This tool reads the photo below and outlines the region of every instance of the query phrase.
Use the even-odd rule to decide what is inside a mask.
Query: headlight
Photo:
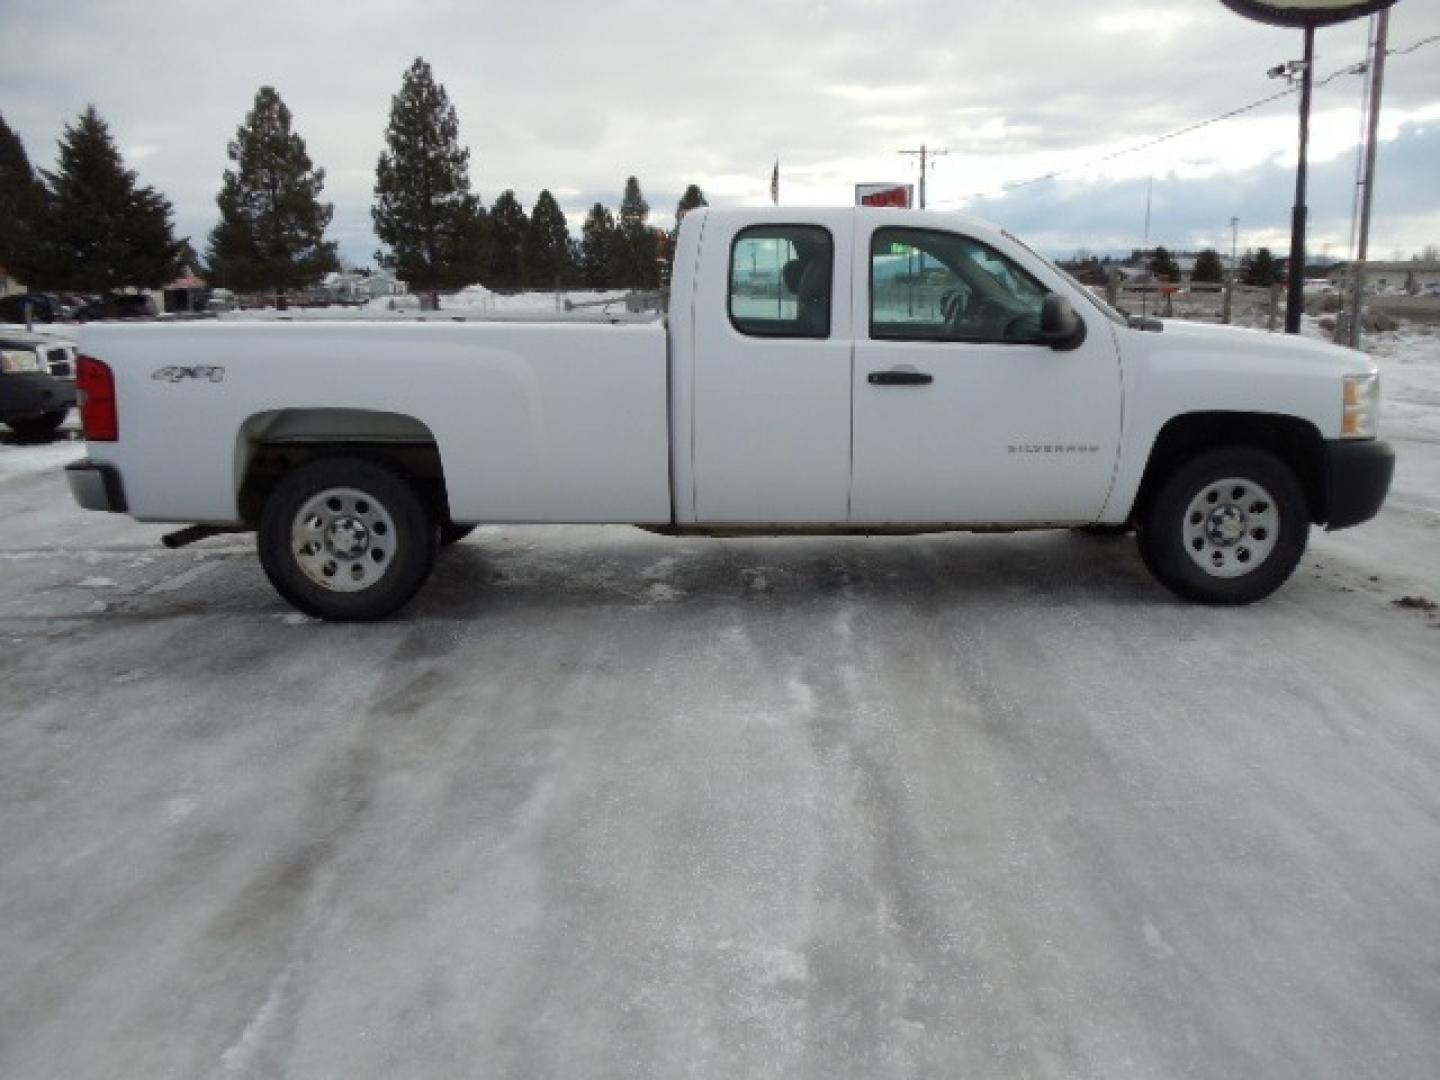
[[[39,372],[43,370],[38,353],[32,350],[16,350],[6,349],[0,351],[0,373],[7,374],[13,374],[33,372]]]
[[[1343,408],[1341,437],[1353,439],[1374,438],[1378,435],[1379,399],[1379,377],[1378,373],[1363,375],[1348,375],[1343,378]]]

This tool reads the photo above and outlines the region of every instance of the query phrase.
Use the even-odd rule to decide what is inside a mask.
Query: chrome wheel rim
[[[1275,548],[1280,533],[1280,517],[1274,498],[1263,486],[1247,478],[1232,477],[1213,481],[1200,488],[1185,511],[1182,537],[1187,555],[1210,577],[1235,578],[1252,572],[1266,561]]]
[[[393,561],[398,545],[394,523],[387,509],[370,494],[353,488],[330,488],[317,493],[304,503],[291,522],[291,549],[298,566],[312,582],[330,591],[346,593],[359,592],[376,584],[384,575]]]

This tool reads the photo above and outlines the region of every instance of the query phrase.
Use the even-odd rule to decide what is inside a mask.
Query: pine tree
[[[56,288],[99,293],[127,287],[160,287],[174,280],[179,268],[180,244],[173,236],[171,204],[151,186],[137,187],[136,174],[126,168],[107,125],[92,105],[62,134],[57,172],[44,174],[51,194],[55,266],[49,283]]]
[[[599,289],[611,287],[617,280],[617,270],[614,264],[620,246],[618,232],[614,217],[608,209],[597,201],[592,207],[583,225],[580,246],[580,267],[582,279],[586,286]]]
[[[496,289],[513,290],[520,288],[528,227],[528,220],[522,207],[512,190],[507,189],[498,196],[490,211],[489,220],[490,251],[485,282],[488,287]]]
[[[681,223],[685,215],[691,210],[709,205],[700,187],[692,182],[685,190],[677,205],[675,213],[675,225],[668,234],[664,234],[657,238],[657,244],[664,254],[664,261],[660,268],[660,288],[669,289],[673,271],[673,261]]]
[[[469,151],[458,143],[458,117],[443,86],[435,81],[429,64],[419,57],[405,73],[399,93],[393,99],[385,146],[377,165],[372,214],[376,234],[386,249],[376,253],[377,262],[393,271],[415,291],[433,294],[436,290],[463,286],[478,281],[483,264],[486,223],[478,199],[470,192]]]
[[[292,131],[290,111],[273,87],[263,86],[226,152],[235,169],[226,169],[217,202],[222,219],[209,236],[209,270],[215,283],[244,292],[267,290],[279,293],[315,284],[325,272],[337,269],[336,244],[324,240],[324,232],[333,215],[333,205],[318,201],[324,182],[324,170],[313,167],[302,138]]]
[[[641,288],[654,288],[658,284],[659,272],[654,238],[647,225],[649,206],[644,199],[637,178],[631,175],[626,182],[618,219],[621,253],[617,284]]]
[[[1268,247],[1262,247],[1258,251],[1248,250],[1242,259],[1239,273],[1242,284],[1253,286],[1268,287],[1280,282],[1280,268],[1272,253]]]
[[[1161,246],[1155,249],[1148,263],[1148,267],[1151,277],[1169,282],[1179,282],[1181,275],[1180,268],[1172,254],[1165,247]]]
[[[0,264],[13,276],[34,289],[47,286],[51,260],[48,256],[49,199],[47,191],[31,164],[19,137],[0,116]]]
[[[709,205],[700,187],[693,183],[688,185],[677,205],[675,216],[677,232],[681,220],[688,211]]]
[[[1218,283],[1224,281],[1224,269],[1219,254],[1213,249],[1205,249],[1199,253],[1191,276],[1193,282]]]
[[[526,287],[548,289],[571,283],[573,279],[573,268],[568,227],[563,213],[549,190],[541,190],[531,213],[524,243],[522,281]]]

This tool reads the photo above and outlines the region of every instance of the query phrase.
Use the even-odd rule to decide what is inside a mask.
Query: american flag
[[[777,158],[772,173],[770,188],[770,192],[773,204],[778,206],[779,190],[779,163]]]

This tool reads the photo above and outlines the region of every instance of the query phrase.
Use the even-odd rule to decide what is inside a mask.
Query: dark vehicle
[[[46,293],[29,293],[0,297],[0,323],[53,323],[64,318],[65,310],[59,297]]]
[[[145,319],[155,317],[158,313],[154,302],[150,296],[142,294],[115,294],[98,301],[87,303],[76,312],[75,319],[82,322],[99,320],[122,319]]]
[[[0,422],[7,424],[21,439],[32,440],[48,437],[59,428],[76,402],[75,371],[75,351],[72,345],[48,336],[17,332],[0,332]]]

